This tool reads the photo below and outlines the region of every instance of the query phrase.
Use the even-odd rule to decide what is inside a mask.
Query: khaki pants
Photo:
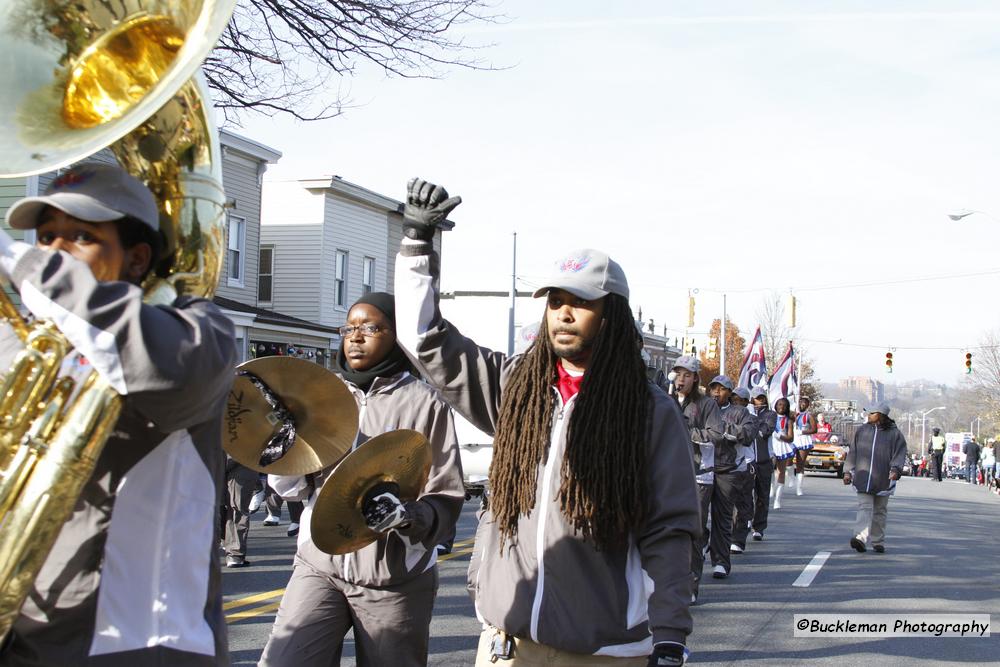
[[[259,663],[260,667],[329,667],[339,665],[345,634],[353,628],[357,663],[361,667],[424,667],[427,663],[430,619],[438,585],[437,568],[433,568],[398,586],[375,588],[358,586],[317,571],[296,556],[293,572],[280,605],[270,636]]]
[[[579,654],[563,651],[513,636],[514,648],[511,659],[499,659],[495,662],[490,662],[492,638],[499,632],[494,628],[488,628],[481,633],[479,642],[475,667],[546,667],[550,666],[611,667],[645,667],[648,662],[648,656],[625,658]]]
[[[871,545],[883,545],[885,540],[885,529],[889,496],[881,496],[857,492],[858,505],[855,534],[856,538],[865,544],[870,537]]]

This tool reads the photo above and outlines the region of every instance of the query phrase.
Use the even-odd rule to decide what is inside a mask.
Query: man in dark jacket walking
[[[963,447],[963,453],[965,454],[966,478],[967,482],[974,485],[978,483],[977,477],[978,475],[978,466],[981,454],[981,447],[972,437]]]
[[[896,483],[901,474],[907,451],[905,439],[889,417],[890,407],[885,401],[868,410],[868,423],[858,429],[845,461],[844,485],[853,484],[857,492],[858,506],[855,533],[849,543],[857,552],[865,552],[869,537],[876,553],[885,552],[885,529],[889,497],[894,494]]]

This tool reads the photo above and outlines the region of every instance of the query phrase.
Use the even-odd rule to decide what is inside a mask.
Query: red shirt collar
[[[569,400],[578,393],[584,377],[583,375],[576,376],[572,375],[565,369],[561,361],[557,364],[558,380],[556,387],[564,403],[568,403]]]

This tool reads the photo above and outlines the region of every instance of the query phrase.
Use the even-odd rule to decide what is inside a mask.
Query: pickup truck
[[[847,452],[847,447],[836,442],[830,441],[828,442],[814,442],[813,448],[806,452],[805,470],[813,472],[834,472],[839,479],[844,477],[844,462]]]

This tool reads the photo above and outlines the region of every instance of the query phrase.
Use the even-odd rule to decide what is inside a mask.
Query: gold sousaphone
[[[158,200],[168,250],[144,287],[147,302],[170,303],[178,293],[208,297],[215,291],[223,257],[225,195],[222,187],[220,149],[207,88],[198,70],[230,19],[236,0],[4,0],[0,9],[0,179],[35,174],[62,168],[108,147],[122,167],[147,184]],[[0,638],[8,632],[46,557],[92,471],[121,409],[121,397],[95,372],[76,386],[71,379],[58,377],[60,365],[73,346],[50,322],[25,323],[0,289],[0,317],[6,318],[26,346],[0,384]]]

